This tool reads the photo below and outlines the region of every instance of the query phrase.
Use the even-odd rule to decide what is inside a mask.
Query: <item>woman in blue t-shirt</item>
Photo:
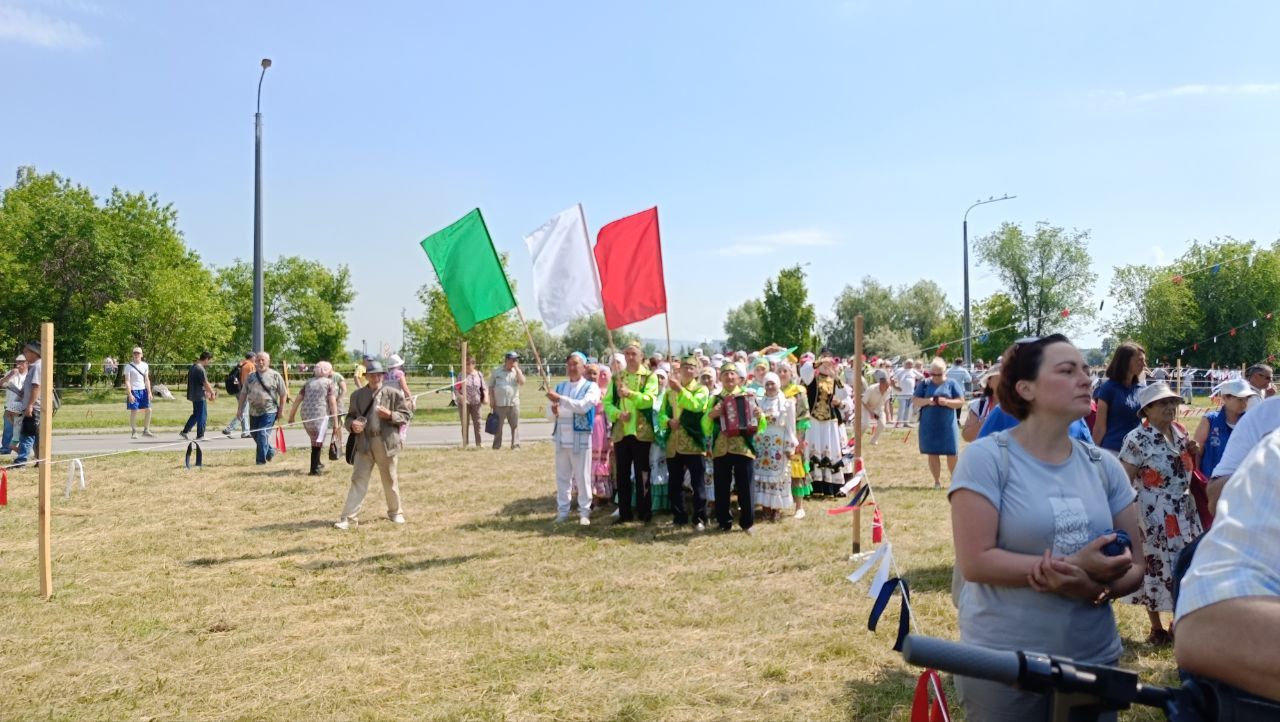
[[[1146,351],[1136,343],[1126,341],[1117,348],[1106,371],[1107,380],[1099,386],[1094,394],[1097,404],[1096,418],[1092,432],[1095,444],[1117,456],[1120,452],[1125,436],[1139,424],[1138,392],[1141,387],[1146,365]]]

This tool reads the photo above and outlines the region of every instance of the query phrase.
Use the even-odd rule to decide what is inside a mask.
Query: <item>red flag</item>
[[[667,311],[657,207],[648,210],[611,222],[600,229],[594,253],[599,271],[605,319],[608,328],[615,329],[627,324],[641,321]]]

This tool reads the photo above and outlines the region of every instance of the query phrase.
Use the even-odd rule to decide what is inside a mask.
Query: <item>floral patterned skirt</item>
[[[787,442],[780,428],[767,429],[753,438],[756,452],[753,475],[753,501],[762,507],[774,509],[784,509],[793,507],[791,488],[791,461],[787,446]]]
[[[1192,497],[1188,494],[1178,492],[1178,485],[1157,488],[1141,487],[1137,493],[1144,538],[1143,548],[1146,564],[1146,571],[1141,588],[1123,599],[1129,603],[1142,605],[1149,611],[1173,612],[1173,570],[1179,553],[1203,533]]]

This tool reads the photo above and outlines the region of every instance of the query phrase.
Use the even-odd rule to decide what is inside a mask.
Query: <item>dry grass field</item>
[[[344,497],[349,466],[333,461],[326,477],[307,477],[300,449],[266,467],[254,467],[248,453],[209,455],[205,470],[184,471],[178,454],[127,455],[86,463],[89,489],[54,503],[54,599],[42,601],[36,595],[34,472],[10,474],[10,504],[0,512],[0,673],[5,689],[0,719],[126,719],[731,720],[906,720],[915,676],[892,650],[896,602],[877,633],[867,632],[867,583],[849,584],[849,516],[828,517],[824,501],[812,504],[809,518],[761,525],[756,535],[672,531],[660,516],[652,527],[552,525],[553,460],[549,445],[529,445],[518,451],[412,450],[402,456],[401,483],[409,525],[385,522],[380,488],[370,492],[359,529],[343,532],[330,528]],[[911,583],[919,632],[956,638],[955,615],[948,596],[951,570],[949,519],[944,493],[929,488],[923,461],[899,433],[866,452],[897,559]],[[1162,684],[1174,681],[1171,653],[1144,645],[1146,618],[1140,609],[1117,605],[1129,665]],[[65,481],[65,467],[55,466],[55,482]],[[1127,719],[1157,719],[1148,709]]]

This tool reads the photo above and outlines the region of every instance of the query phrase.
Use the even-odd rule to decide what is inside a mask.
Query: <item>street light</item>
[[[964,342],[964,361],[966,367],[971,367],[972,363],[970,299],[969,284],[969,249],[967,233],[967,216],[970,211],[979,206],[1017,198],[1007,195],[997,198],[992,196],[985,200],[978,200],[967,209],[964,215],[963,224],[964,272],[964,326],[963,330]]]
[[[253,351],[265,351],[263,299],[263,255],[262,232],[262,146],[261,88],[266,69],[271,66],[271,60],[265,57],[261,62],[262,69],[258,86],[255,119],[255,185],[254,208],[254,258],[252,339]]]

